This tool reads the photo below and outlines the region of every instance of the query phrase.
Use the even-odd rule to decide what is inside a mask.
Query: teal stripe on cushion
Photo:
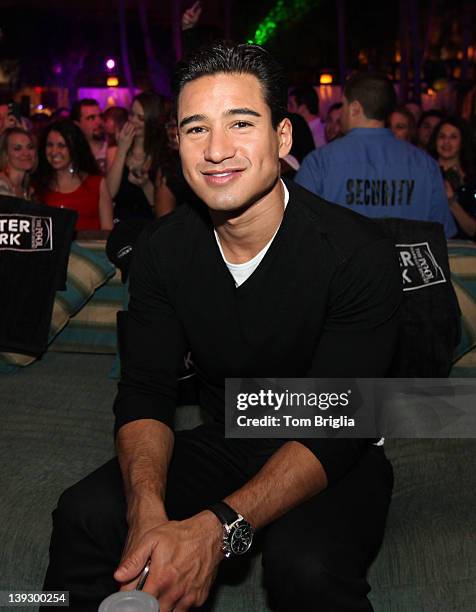
[[[476,303],[476,244],[465,242],[448,242],[448,249],[449,261],[451,272],[451,280],[458,294],[458,300],[462,309],[462,335],[461,340],[454,353],[454,362],[456,362],[476,346],[476,327],[475,323]]]
[[[111,279],[104,285],[97,290],[94,295],[91,301],[96,304],[99,303],[112,304],[110,305],[121,304],[122,306],[123,301],[124,285],[120,284],[114,284],[114,279]]]

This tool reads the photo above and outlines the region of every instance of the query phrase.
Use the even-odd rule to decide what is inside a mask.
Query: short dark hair
[[[289,95],[295,97],[297,105],[299,106],[303,104],[307,107],[309,112],[314,115],[319,115],[319,98],[315,89],[312,85],[305,85],[292,88]]]
[[[264,99],[271,112],[271,119],[274,129],[287,114],[287,91],[286,82],[283,71],[280,65],[270,53],[260,46],[251,44],[237,44],[226,41],[217,41],[200,49],[178,64],[174,74],[173,89],[176,113],[177,109],[177,101],[180,93],[186,84],[203,76],[210,76],[221,73],[228,74],[249,74],[256,77],[262,88]]]
[[[73,103],[70,114],[70,118],[75,121],[79,121],[81,117],[81,111],[82,107],[87,106],[99,106],[98,100],[91,98],[83,98]]]
[[[451,116],[443,119],[435,127],[431,135],[428,145],[428,153],[438,160],[437,141],[439,134],[443,126],[449,125],[459,130],[461,139],[461,143],[459,155],[459,162],[463,171],[468,179],[474,174],[474,158],[471,140],[471,133],[469,125],[465,120],[457,116]]]
[[[357,101],[361,104],[364,113],[367,119],[372,119],[380,121],[385,121],[396,106],[396,96],[393,85],[386,75],[375,72],[356,73],[348,78],[344,86],[344,90],[343,94],[349,103]]]
[[[101,173],[88,142],[81,129],[70,119],[65,118],[51,123],[46,127],[41,135],[38,150],[38,166],[35,175],[35,179],[40,187],[47,190],[50,186],[55,174],[54,170],[49,163],[46,157],[46,143],[49,134],[54,131],[59,133],[64,139],[70,155],[73,168],[78,172],[87,175],[100,175]]]

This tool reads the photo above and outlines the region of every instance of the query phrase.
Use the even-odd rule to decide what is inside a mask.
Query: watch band
[[[208,507],[208,511],[209,510],[214,513],[223,525],[230,525],[240,518],[240,515],[227,504],[224,502],[220,501]]]

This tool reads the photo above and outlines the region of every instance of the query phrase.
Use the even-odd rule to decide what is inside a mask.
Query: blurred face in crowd
[[[393,112],[390,116],[390,127],[392,131],[396,138],[403,140],[410,141],[410,126],[408,118],[404,115],[398,112]]]
[[[71,165],[71,158],[69,150],[63,137],[59,132],[51,131],[48,135],[46,143],[46,158],[55,171],[68,170]]]
[[[443,124],[439,130],[436,141],[436,148],[439,159],[449,162],[450,161],[458,162],[461,145],[461,134],[458,128],[449,124]]]
[[[342,108],[337,108],[329,112],[326,118],[325,125],[325,134],[327,142],[330,142],[338,137],[342,135],[341,118]]]
[[[111,117],[107,117],[104,122],[104,130],[107,135],[114,136],[116,133],[117,126],[113,118]]]
[[[101,140],[104,134],[104,127],[100,109],[98,105],[85,105],[81,107],[81,116],[78,124],[88,141],[97,140]]]
[[[171,118],[165,125],[168,142],[169,147],[174,150],[178,150],[178,131],[177,122],[175,118]]]
[[[412,114],[415,119],[416,124],[419,120],[423,111],[422,112],[422,108],[416,103],[414,102],[410,102],[405,105],[405,106]]]
[[[426,148],[432,133],[436,125],[440,122],[440,118],[435,116],[430,116],[425,118],[418,129],[418,143],[421,147]]]
[[[298,113],[298,105],[296,99],[296,97],[291,95],[291,96],[288,97],[288,111],[292,113]]]
[[[290,119],[284,118],[275,129],[272,124],[271,111],[264,98],[260,82],[251,74],[220,74],[204,76],[185,84],[179,96],[178,104],[179,147],[184,176],[195,193],[214,211],[238,211],[258,202],[271,201],[281,193],[279,184],[280,166],[279,159],[289,153],[292,143]]]
[[[133,125],[135,129],[134,136],[144,137],[145,116],[143,107],[139,101],[135,100],[132,105],[130,112],[129,119]]]
[[[27,172],[32,170],[36,163],[36,150],[33,142],[31,138],[25,134],[12,134],[8,139],[7,155],[8,159],[8,166],[15,170]]]
[[[1,104],[0,107],[0,133],[2,133],[6,128],[6,119],[8,115],[8,105],[6,104]]]

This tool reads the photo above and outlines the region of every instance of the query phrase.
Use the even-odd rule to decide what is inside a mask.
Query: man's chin
[[[232,213],[235,211],[240,211],[247,207],[247,202],[241,197],[239,198],[233,195],[227,196],[221,195],[221,197],[216,197],[216,194],[212,194],[204,192],[198,195],[211,211],[226,213]]]

